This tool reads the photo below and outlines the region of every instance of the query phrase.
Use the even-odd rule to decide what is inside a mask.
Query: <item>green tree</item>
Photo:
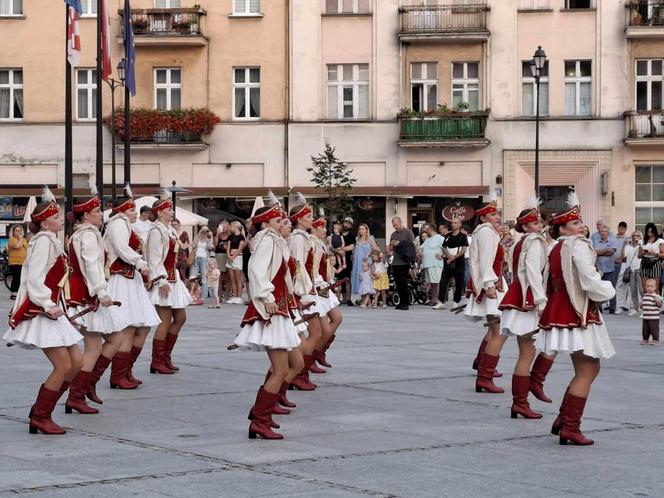
[[[318,188],[325,191],[328,197],[317,204],[325,208],[327,219],[340,219],[353,213],[353,201],[349,196],[353,186],[357,179],[352,176],[353,170],[348,168],[346,163],[339,160],[335,155],[336,148],[326,143],[324,151],[316,156],[311,156],[312,166],[306,169],[312,173],[312,183]]]

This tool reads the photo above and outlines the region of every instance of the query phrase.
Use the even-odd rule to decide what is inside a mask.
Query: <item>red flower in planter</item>
[[[167,111],[141,108],[132,109],[131,116],[131,141],[145,141],[149,142],[158,141],[170,142],[191,141],[201,141],[203,137],[209,135],[214,130],[214,126],[220,122],[220,118],[206,108],[194,109],[184,109]],[[118,138],[124,138],[125,130],[124,109],[115,109],[115,132]],[[108,115],[103,121],[110,129],[112,121]]]

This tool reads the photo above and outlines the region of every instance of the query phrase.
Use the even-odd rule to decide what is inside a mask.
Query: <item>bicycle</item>
[[[8,262],[8,257],[3,254],[0,257],[0,280],[4,281],[5,285],[9,291],[11,290],[12,278],[13,278]]]

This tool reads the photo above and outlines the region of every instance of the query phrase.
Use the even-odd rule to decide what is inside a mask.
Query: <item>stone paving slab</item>
[[[109,390],[107,376],[97,389],[105,402],[98,416],[65,415],[61,403],[53,417],[70,432],[62,438],[28,434],[26,414],[49,367],[41,352],[0,347],[0,496],[31,495],[49,497],[260,497],[477,497],[664,496],[664,418],[664,348],[639,346],[640,322],[634,317],[608,316],[607,320],[618,354],[604,365],[592,391],[583,428],[597,442],[593,448],[560,447],[548,431],[571,373],[569,357],[559,357],[548,378],[547,389],[555,404],[531,401],[533,408],[545,414],[541,422],[509,418],[510,395],[475,394],[471,362],[482,334],[478,326],[450,314],[415,305],[410,311],[344,309],[345,321],[329,357],[334,366],[325,374],[312,377],[320,387],[312,393],[290,392],[289,397],[299,405],[292,415],[277,417],[286,439],[279,442],[248,440],[246,416],[268,365],[264,353],[227,352],[225,346],[231,342],[245,307],[227,304],[222,309],[192,308],[174,357],[183,370],[171,377],[148,374],[149,345],[134,372],[146,383],[135,391]],[[501,357],[500,369],[507,375],[495,382],[509,390],[511,369],[517,356],[516,343],[508,342]],[[0,314],[9,308],[6,294],[0,290]]]

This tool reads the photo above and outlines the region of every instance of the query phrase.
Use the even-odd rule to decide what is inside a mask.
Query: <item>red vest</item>
[[[503,291],[503,269],[505,254],[502,246],[499,242],[496,252],[492,268],[498,279],[495,286],[498,291]],[[466,292],[466,297],[469,298],[473,295],[475,295],[475,289],[471,277],[468,282]],[[481,302],[485,294],[485,290],[481,288],[480,294],[475,297],[477,303]]]
[[[320,264],[319,267],[319,273],[325,282],[329,282],[328,275],[328,258],[327,254],[323,254],[321,258]]]
[[[312,282],[312,288],[309,294],[316,295],[315,288],[315,283],[313,271],[314,261],[314,249],[312,248],[308,251],[305,265],[305,269],[310,278]]]
[[[60,255],[56,260],[53,265],[47,273],[44,282],[45,286],[51,290],[51,300],[57,304],[60,300],[62,290],[58,285],[69,270],[67,259],[64,255]],[[10,314],[9,322],[10,328],[16,328],[21,321],[32,319],[39,314],[44,314],[45,310],[39,306],[31,302],[27,295],[21,304],[14,313]]]
[[[166,270],[167,274],[167,280],[172,283],[176,282],[176,250],[175,252],[176,241],[173,237],[169,237],[169,249],[166,257],[164,261],[164,266]]]
[[[288,261],[288,266],[290,273],[292,281],[295,282],[297,275],[297,266],[295,258],[291,255]],[[289,294],[289,305],[290,309],[295,310],[293,309],[298,309],[299,300],[299,296],[293,294]]]
[[[273,294],[278,309],[277,314],[290,319],[290,306],[288,289],[285,278],[288,266],[283,260],[280,267],[272,281],[274,287]],[[266,322],[264,318],[257,311],[252,301],[250,301],[240,326],[253,323],[256,321]]]
[[[523,297],[522,287],[518,277],[518,267],[520,256],[526,238],[525,236],[515,245],[513,253],[512,278],[513,280],[509,287],[507,292],[500,304],[499,308],[501,311],[507,309],[515,309],[519,311],[526,312],[535,309],[533,294],[529,286],[527,289],[525,303]]]
[[[135,270],[135,266],[125,261],[118,257],[110,266],[110,274],[118,274],[130,279],[134,279]],[[141,250],[142,242],[139,236],[132,230],[131,230],[128,244],[131,249],[140,254],[141,254]]]
[[[573,307],[567,291],[563,276],[561,258],[561,251],[563,244],[559,243],[552,250],[549,257],[549,273],[546,290],[548,299],[547,304],[540,318],[539,325],[540,329],[549,330],[554,327],[569,329],[582,327],[582,320]],[[586,324],[600,324],[602,323],[597,304],[590,300],[586,317]]]
[[[97,307],[98,302],[97,298],[90,295],[82,270],[80,266],[78,257],[73,244],[70,240],[69,247],[71,273],[69,277],[69,283],[70,293],[66,303],[68,307],[89,306]]]

